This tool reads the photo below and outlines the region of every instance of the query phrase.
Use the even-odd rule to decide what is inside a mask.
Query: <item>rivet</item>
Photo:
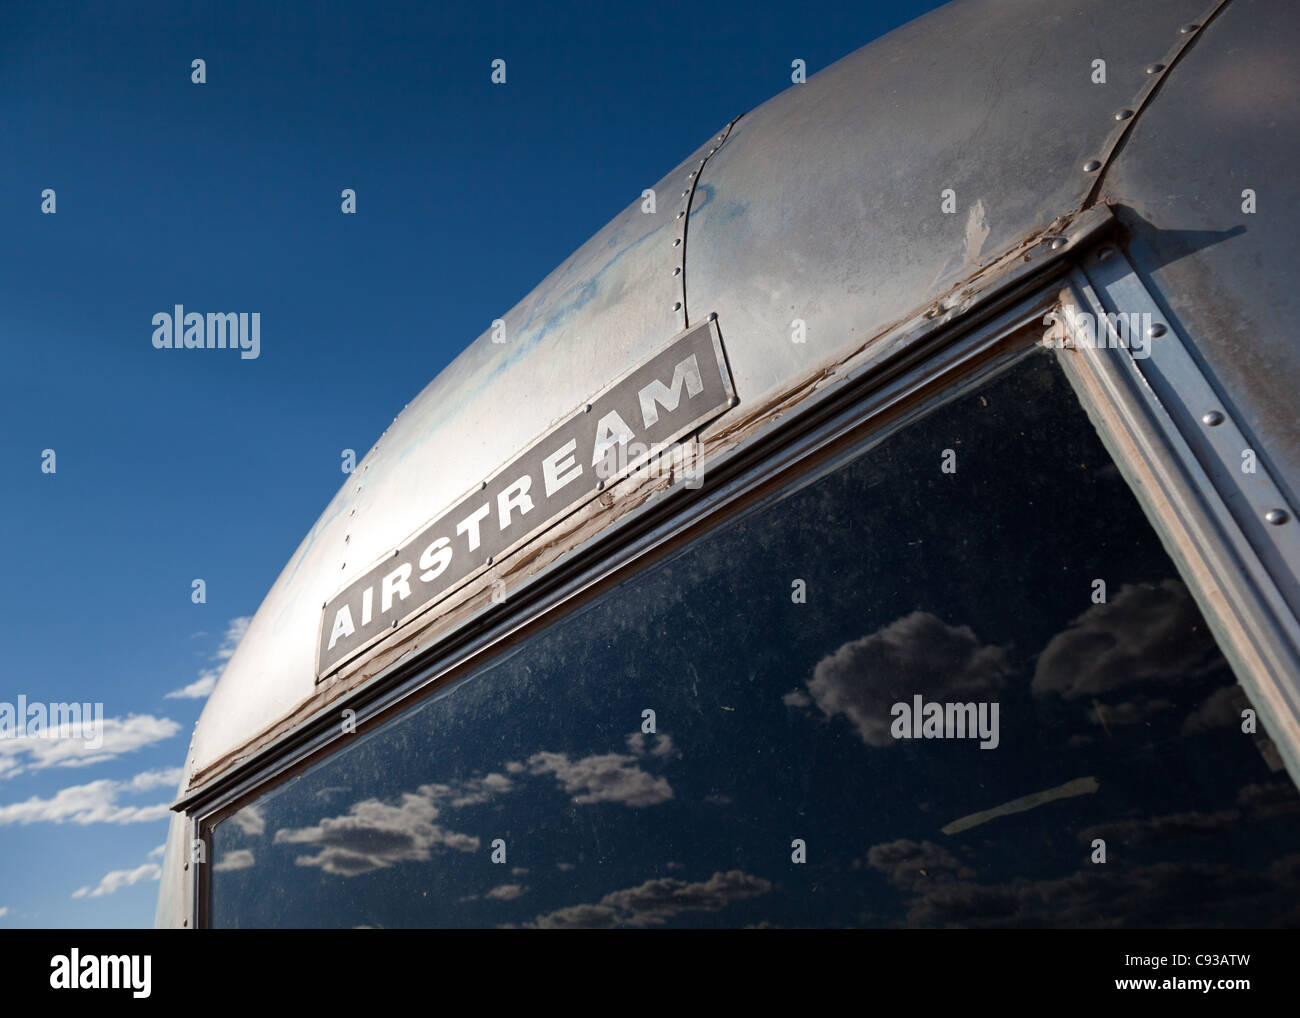
[[[679,220],[685,215],[684,211],[679,211],[676,216],[675,219]]]
[[[688,179],[694,178],[695,174],[696,176],[696,171],[690,171],[688,174]]]
[[[709,154],[710,155],[714,154],[717,150],[717,148],[715,147],[710,149]]]
[[[708,317],[708,321],[716,321],[718,316],[716,312],[711,312]]]
[[[1084,164],[1083,168],[1085,172],[1094,172],[1100,169],[1101,165],[1100,161],[1095,159],[1089,161]]]
[[[672,275],[675,277],[681,274],[682,268],[679,266],[674,267]]]
[[[1282,525],[1290,518],[1286,511],[1279,509],[1275,509],[1269,511],[1265,516],[1266,521],[1273,525]]]
[[[1109,246],[1103,248],[1097,253],[1097,261],[1106,261],[1115,255],[1115,249]]]
[[[1224,421],[1224,415],[1220,412],[1216,410],[1205,413],[1202,417],[1202,420],[1205,425],[1212,427],[1219,425]]]
[[[676,247],[681,244],[681,238],[675,238],[673,242],[673,246]]]
[[[394,549],[393,556],[397,557],[399,553],[399,549]]]
[[[1154,63],[1145,68],[1145,73],[1149,75],[1157,74],[1165,69],[1165,65],[1161,63]]]
[[[592,411],[592,405],[590,404],[586,404],[584,409],[584,413]]]
[[[183,920],[183,924],[182,922],[183,927],[188,927],[188,918],[184,919]]]
[[[488,556],[486,561],[486,565],[491,566],[494,561],[494,556]]]
[[[681,192],[680,197],[684,198],[688,195],[689,191],[685,191]]]
[[[1149,326],[1147,330],[1147,335],[1152,338],[1157,338],[1165,334],[1166,330],[1165,325],[1157,322]]]
[[[681,302],[675,302],[672,307],[672,311],[679,311],[682,306]]]
[[[1134,110],[1125,108],[1118,111],[1114,114],[1114,119],[1117,121],[1127,120],[1133,116]]]
[[[398,620],[394,619],[392,623],[390,628],[395,629],[398,627]]]
[[[345,534],[345,543],[349,543],[350,541],[350,534]]]
[[[597,486],[598,490],[603,490],[605,486],[605,480],[599,480]]]
[[[1179,32],[1181,34],[1191,34],[1199,29],[1200,25],[1197,23],[1187,23],[1180,27]]]
[[[341,566],[341,570],[344,569],[346,569],[346,562],[343,562]]]
[[[1068,239],[1061,237],[1056,237],[1051,240],[1049,246],[1051,250],[1058,250],[1064,247],[1068,244]]]

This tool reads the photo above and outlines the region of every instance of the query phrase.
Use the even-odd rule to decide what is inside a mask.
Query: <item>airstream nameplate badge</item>
[[[318,680],[378,640],[384,634],[418,616],[506,552],[522,544],[593,497],[605,485],[630,472],[732,404],[733,392],[715,319],[688,329],[646,362],[610,385],[488,479],[333,597],[324,607],[317,653]]]

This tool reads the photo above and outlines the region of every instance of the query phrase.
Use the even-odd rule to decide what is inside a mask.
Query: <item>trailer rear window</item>
[[[469,677],[366,735],[217,825],[211,833],[210,920],[217,927],[354,927],[1259,926],[1300,924],[1300,798],[1192,599],[1049,353],[1037,349],[659,562]]]

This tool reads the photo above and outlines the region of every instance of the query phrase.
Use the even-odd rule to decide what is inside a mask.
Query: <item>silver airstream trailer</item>
[[[719,129],[656,185],[654,212],[640,196],[435,378],[392,422],[289,559],[208,701],[190,745],[168,840],[156,923],[173,927],[1275,926],[1300,924],[1300,505],[1295,150],[1300,131],[1300,26],[1287,0],[960,0],[863,48]]]

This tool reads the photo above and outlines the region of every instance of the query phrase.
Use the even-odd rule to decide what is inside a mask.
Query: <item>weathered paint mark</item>
[[[968,217],[965,230],[965,259],[967,263],[975,262],[990,232],[985,209],[982,200],[978,199],[971,208]]]
[[[990,809],[965,816],[940,828],[945,835],[953,835],[1001,817],[1027,811],[1053,801],[1094,793],[1100,789],[1096,777],[1089,776],[1071,781],[1056,787],[1024,796]]]

